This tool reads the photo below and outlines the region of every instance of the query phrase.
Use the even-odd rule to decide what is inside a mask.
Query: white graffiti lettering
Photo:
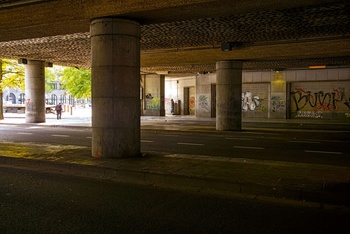
[[[258,108],[260,104],[260,100],[259,96],[252,96],[254,95],[250,92],[248,91],[243,93],[242,94],[242,110],[247,111],[249,110],[252,111],[256,110],[257,106]]]
[[[205,112],[209,112],[210,110],[209,104],[207,96],[202,95],[200,96],[199,97],[199,103],[198,103],[200,108],[204,110]]]
[[[294,117],[299,118],[323,118],[322,114],[323,113],[319,111],[313,112],[315,111],[298,111],[296,116]]]

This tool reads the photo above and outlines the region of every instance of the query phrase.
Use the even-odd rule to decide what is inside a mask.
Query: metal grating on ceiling
[[[44,2],[49,0],[0,0],[0,8],[4,8],[17,6],[29,4],[40,2]]]
[[[350,34],[350,11],[349,4],[345,2],[341,2],[310,7],[296,8],[281,10],[255,12],[239,15],[215,18],[209,18],[187,21],[174,22],[159,24],[146,25],[142,27],[142,50],[149,50],[163,48],[176,48],[202,46],[217,46],[226,41],[249,42],[259,42],[289,40],[297,40],[305,38],[316,38],[337,35],[345,35]]]
[[[141,71],[146,72],[162,71],[179,72],[210,72],[215,70],[215,61],[230,59],[242,60],[245,69],[299,68],[317,64],[326,64],[330,66],[350,66],[350,1],[337,1],[336,2],[282,9],[255,11],[232,15],[216,17],[148,24],[141,25]],[[3,42],[0,42],[0,56],[7,58],[22,58],[44,60],[60,65],[80,67],[90,67],[90,44],[89,31],[71,34]],[[232,52],[224,53],[220,52],[220,44],[229,41],[242,43],[245,47]],[[32,2],[30,1],[12,1],[0,0],[0,5]]]

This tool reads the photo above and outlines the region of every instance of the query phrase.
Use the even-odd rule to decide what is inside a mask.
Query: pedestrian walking
[[[62,106],[61,103],[58,103],[55,108],[57,116],[57,119],[61,119],[62,110]]]
[[[171,99],[171,114],[174,114],[174,101],[175,100]]]

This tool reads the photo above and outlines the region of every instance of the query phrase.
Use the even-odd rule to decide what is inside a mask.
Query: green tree
[[[17,61],[13,60],[4,59],[0,59],[0,119],[4,119],[3,112],[3,90],[6,88],[19,88],[22,90],[26,89],[25,88],[24,73],[24,66],[17,63]]]
[[[70,94],[76,98],[90,98],[91,96],[91,70],[87,69],[81,69],[70,67],[68,67],[64,69],[62,79],[62,85],[65,90]]]
[[[0,84],[0,89],[1,87],[3,91],[6,88],[19,88],[24,91],[25,87],[25,83],[24,76],[25,72],[24,71],[24,66],[19,64],[16,60],[12,60],[4,59],[2,61],[2,80]]]
[[[54,89],[52,85],[51,86],[52,82],[58,81],[60,76],[57,72],[57,71],[51,68],[45,68],[45,90],[46,92],[50,92]]]

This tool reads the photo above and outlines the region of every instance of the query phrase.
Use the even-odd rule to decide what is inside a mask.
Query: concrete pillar
[[[146,75],[144,81],[144,106],[143,115],[148,116],[165,116],[165,75],[160,75],[154,74],[152,75]]]
[[[25,69],[25,102],[26,108],[25,115],[26,123],[41,123],[46,121],[45,110],[45,62],[43,61],[28,60],[27,64],[24,65]]]
[[[127,20],[112,18],[101,18],[92,21],[90,27],[92,54],[92,155],[97,158],[135,157],[140,155],[140,25],[135,22]]]
[[[241,114],[242,110],[241,102],[242,98],[242,63],[238,61],[219,61],[216,65],[217,82],[216,87],[216,129],[225,131],[236,130],[241,130],[242,126],[242,118]]]

